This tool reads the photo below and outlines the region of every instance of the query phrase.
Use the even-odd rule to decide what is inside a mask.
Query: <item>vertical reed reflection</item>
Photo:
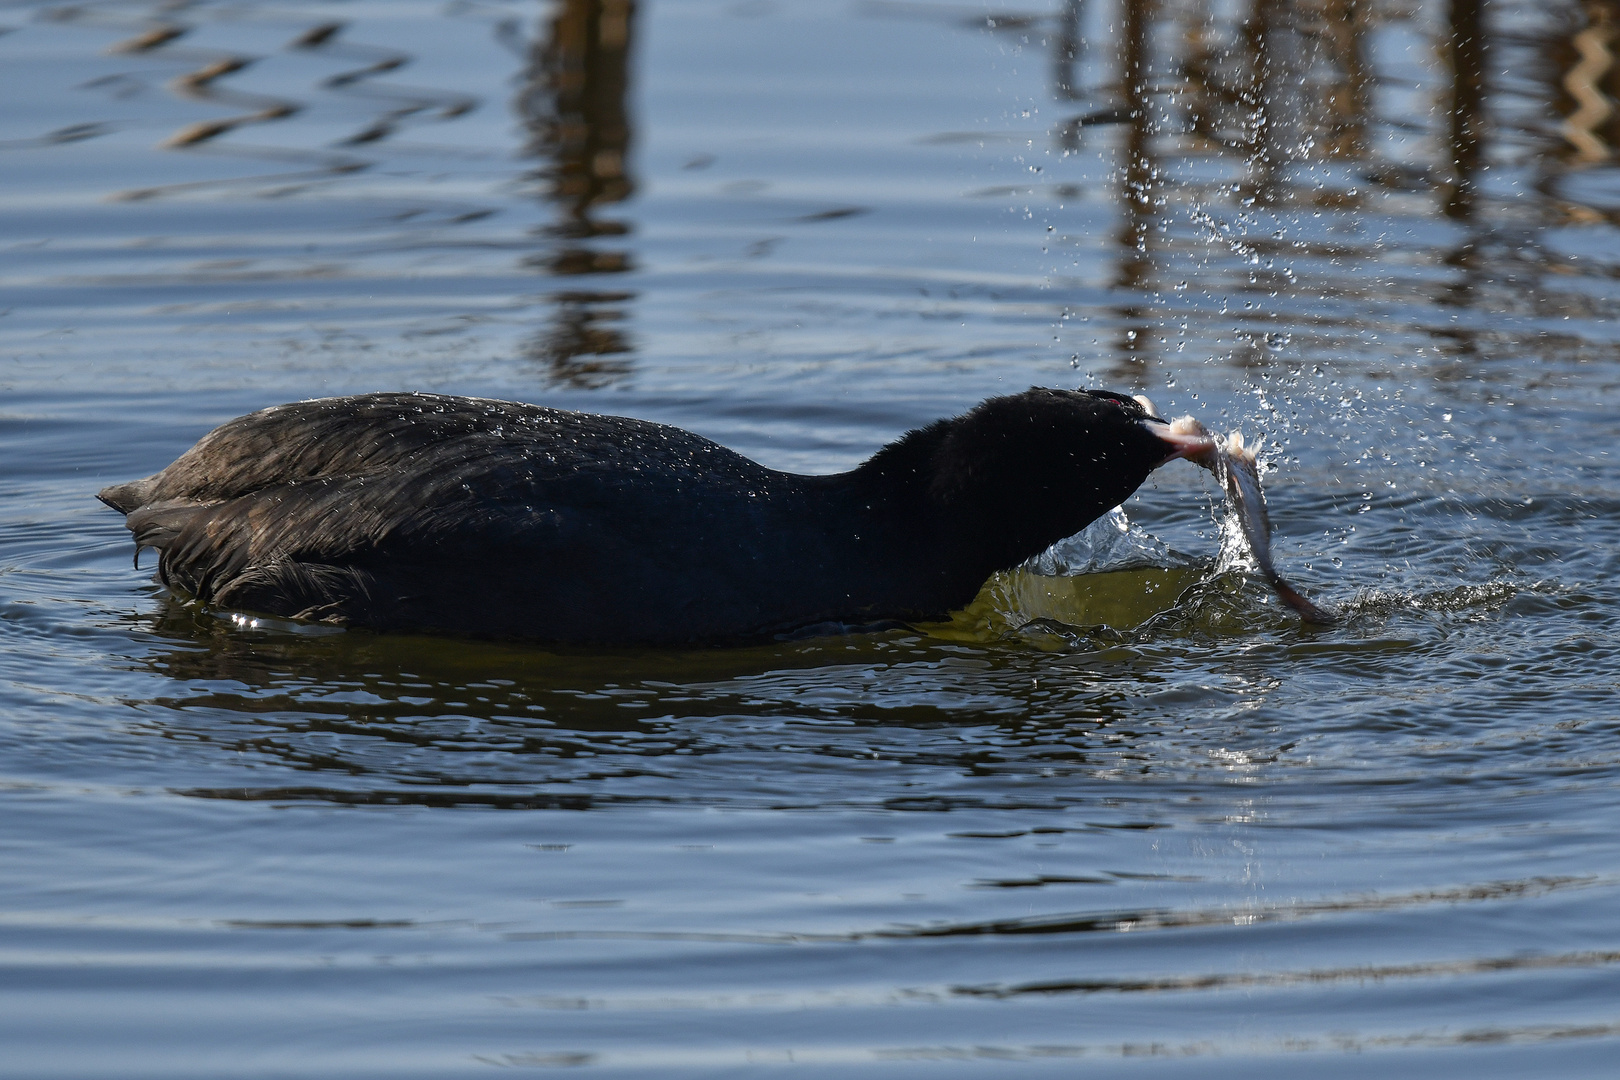
[[[1323,0],[1320,25],[1323,41],[1336,75],[1327,91],[1327,115],[1331,118],[1327,150],[1333,157],[1363,159],[1369,156],[1368,128],[1372,85],[1365,40],[1371,20],[1371,3],[1367,0]]]
[[[636,186],[627,169],[632,127],[627,107],[635,0],[559,0],[546,37],[532,47],[526,83],[515,105],[530,134],[526,152],[548,163],[532,174],[556,210],[555,222],[544,230],[555,246],[528,262],[550,274],[570,277],[622,273],[634,268],[631,254],[621,246],[606,246],[604,239],[628,235],[628,223],[598,217],[601,208],[628,199]],[[553,294],[555,308],[549,326],[529,343],[528,354],[546,367],[550,382],[586,388],[602,387],[629,375],[633,348],[623,328],[624,304],[635,296],[628,291],[572,288]]]
[[[1449,135],[1450,175],[1443,189],[1445,215],[1458,220],[1468,220],[1474,212],[1477,179],[1484,152],[1486,120],[1485,44],[1483,18],[1483,0],[1450,0],[1448,54],[1452,76]]]
[[[1566,47],[1561,41],[1555,51],[1554,65],[1561,73],[1559,88],[1569,96],[1559,104],[1569,109],[1559,131],[1578,162],[1597,163],[1608,159],[1620,133],[1620,114],[1614,107],[1613,97],[1620,74],[1613,48],[1620,17],[1615,0],[1590,0],[1582,9]]]
[[[1057,31],[1054,38],[1053,75],[1054,97],[1064,101],[1078,101],[1084,94],[1079,84],[1078,64],[1084,45],[1080,30],[1083,0],[1063,0],[1057,19]]]
[[[1283,143],[1282,109],[1287,103],[1288,56],[1282,55],[1282,36],[1290,11],[1289,0],[1254,0],[1253,10],[1244,27],[1244,39],[1248,52],[1248,84],[1243,98],[1249,112],[1246,118],[1249,149],[1249,189],[1254,198],[1264,206],[1283,201],[1285,179],[1282,169],[1288,155]]]
[[[1116,288],[1139,293],[1149,289],[1154,266],[1150,245],[1158,220],[1160,200],[1156,188],[1159,172],[1153,159],[1154,127],[1148,77],[1151,65],[1150,35],[1155,5],[1154,0],[1125,0],[1121,42],[1120,89],[1127,121],[1120,181],[1121,228],[1118,235],[1120,254],[1115,277]],[[1119,307],[1120,329],[1115,377],[1140,381],[1151,359],[1146,349],[1153,332],[1152,320],[1143,305],[1134,303]]]
[[[1485,159],[1487,118],[1487,85],[1484,66],[1486,48],[1483,0],[1451,0],[1448,12],[1448,36],[1444,53],[1449,63],[1451,77],[1447,147],[1450,165],[1440,189],[1441,209],[1446,216],[1470,227],[1462,240],[1444,256],[1445,263],[1462,273],[1437,295],[1436,301],[1447,306],[1465,306],[1474,302],[1487,275],[1480,259],[1476,209],[1478,177]],[[1446,327],[1435,334],[1446,341],[1453,355],[1472,355],[1476,350],[1473,331],[1463,327]]]
[[[1075,116],[1054,134],[1064,150],[1076,149],[1086,128],[1123,121],[1117,188],[1120,213],[1114,287],[1132,296],[1115,309],[1119,317],[1115,375],[1140,379],[1158,334],[1143,294],[1163,291],[1162,275],[1179,242],[1167,223],[1173,207],[1188,201],[1211,207],[1228,197],[1240,203],[1238,218],[1229,222],[1242,246],[1247,287],[1275,292],[1295,288],[1287,258],[1268,257],[1290,229],[1285,217],[1272,237],[1248,236],[1256,207],[1282,211],[1309,206],[1357,207],[1359,180],[1407,190],[1439,190],[1438,210],[1459,221],[1473,218],[1488,147],[1489,93],[1485,0],[1447,0],[1448,21],[1439,52],[1451,83],[1439,114],[1379,119],[1371,40],[1385,26],[1411,20],[1412,15],[1363,0],[1251,0],[1235,7],[1206,0],[1119,0],[1115,49],[1118,106]],[[1054,13],[1052,96],[1061,102],[1081,99],[1079,5],[1065,2]],[[1434,124],[1436,156],[1426,161],[1382,160],[1384,142],[1373,135],[1389,127],[1410,131]],[[1239,178],[1187,185],[1176,179],[1179,166],[1201,159],[1220,159],[1226,167],[1193,171]],[[1359,164],[1354,172],[1310,167],[1330,161]],[[1471,239],[1454,255],[1465,268],[1474,248]],[[1593,13],[1587,20],[1608,32],[1607,16]],[[1591,0],[1604,9],[1620,0]]]

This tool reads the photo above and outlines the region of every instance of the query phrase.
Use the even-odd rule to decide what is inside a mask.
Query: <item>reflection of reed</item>
[[[1153,0],[1126,0],[1121,64],[1139,70],[1145,62],[1153,72],[1179,72],[1180,79],[1165,82],[1162,74],[1152,91],[1171,98],[1170,110],[1181,112],[1175,127],[1193,138],[1189,151],[1240,153],[1250,167],[1249,188],[1260,199],[1289,197],[1287,166],[1295,161],[1333,157],[1361,158],[1370,154],[1366,133],[1371,119],[1371,76],[1365,42],[1373,21],[1367,0],[1253,0],[1246,15],[1234,26],[1224,23],[1207,0],[1186,0],[1155,13]],[[1180,43],[1180,56],[1151,52],[1144,60],[1132,60],[1128,53],[1137,46],[1135,24],[1157,16],[1176,19],[1180,33],[1159,35],[1163,43]]]
[[[1250,192],[1262,203],[1275,203],[1280,195],[1277,172],[1284,153],[1278,144],[1279,130],[1275,111],[1281,103],[1274,98],[1285,75],[1281,70],[1283,58],[1277,55],[1279,20],[1287,14],[1287,0],[1253,0],[1253,8],[1243,27],[1243,39],[1248,60],[1242,99],[1247,111],[1244,122],[1247,137]]]
[[[409,54],[387,49],[338,42],[346,23],[322,23],[296,37],[287,47],[296,50],[313,50],[364,60],[363,66],[324,79],[321,86],[392,103],[393,107],[359,133],[342,141],[346,144],[371,142],[391,135],[402,118],[432,111],[438,119],[454,119],[476,108],[477,99],[451,92],[368,86],[369,78],[399,69],[411,61]],[[288,118],[303,110],[300,102],[223,88],[217,85],[221,79],[244,71],[256,61],[252,56],[201,53],[201,65],[177,77],[170,86],[179,96],[248,110],[235,116],[189,124],[162,143],[171,148],[195,146],[250,125]],[[164,23],[114,45],[111,52],[146,53],[161,49],[169,56],[185,56],[171,44],[189,32],[187,27]]]
[[[367,85],[367,79],[401,68],[411,60],[409,55],[389,49],[347,43],[337,40],[346,26],[343,22],[320,24],[292,42],[292,48],[321,51],[330,55],[361,60],[363,66],[325,78],[321,84],[323,88],[390,103],[391,107],[360,131],[342,141],[342,145],[357,145],[381,140],[393,134],[403,119],[432,111],[435,119],[450,120],[470,112],[477,104],[477,98],[445,92]]]
[[[1053,94],[1060,100],[1074,101],[1083,98],[1083,92],[1079,84],[1077,65],[1084,46],[1080,28],[1083,0],[1064,0],[1057,18],[1057,25],[1053,43]]]
[[[1121,91],[1128,120],[1124,167],[1121,174],[1121,202],[1125,209],[1125,224],[1120,236],[1123,252],[1120,283],[1131,288],[1144,284],[1148,240],[1152,230],[1155,205],[1154,184],[1156,173],[1151,155],[1153,130],[1151,104],[1145,80],[1148,57],[1148,30],[1151,20],[1152,0],[1132,0],[1127,5],[1122,38]]]
[[[564,0],[551,23],[549,38],[532,48],[529,81],[517,103],[531,134],[528,152],[551,162],[540,174],[550,184],[549,196],[565,213],[558,230],[575,237],[623,233],[622,224],[592,221],[590,212],[598,205],[623,201],[634,188],[625,168],[631,134],[627,105],[633,0]]]
[[[1600,132],[1614,114],[1612,102],[1603,89],[1603,80],[1613,71],[1615,58],[1609,46],[1615,35],[1609,3],[1592,3],[1587,8],[1587,26],[1572,36],[1572,44],[1580,60],[1565,73],[1562,84],[1577,104],[1577,109],[1561,125],[1560,132],[1573,147],[1579,160],[1590,162],[1605,160],[1610,154],[1610,148]]]
[[[556,306],[547,331],[529,347],[549,364],[553,381],[584,389],[594,389],[613,383],[630,372],[628,357],[633,348],[619,326],[625,315],[623,308],[614,306],[634,298],[635,293],[599,291],[564,291],[551,297]]]
[[[343,152],[242,145],[233,141],[216,146],[216,141],[242,128],[290,119],[306,108],[301,101],[233,89],[221,83],[263,59],[219,50],[186,48],[180,43],[193,28],[165,17],[155,25],[149,25],[111,47],[113,53],[146,54],[196,65],[171,81],[169,89],[182,98],[238,110],[234,115],[187,124],[159,144],[164,148],[215,152],[306,166],[303,172],[191,181],[120,192],[115,198],[135,200],[205,189],[331,177],[365,170],[371,163]],[[322,50],[334,55],[364,58],[364,66],[323,80],[320,87],[387,102],[393,106],[342,145],[373,142],[391,135],[404,117],[431,112],[436,119],[454,119],[474,109],[477,99],[452,92],[366,85],[374,76],[400,68],[412,60],[408,53],[336,42],[346,23],[322,23],[294,38],[285,48],[296,50]],[[106,21],[80,9],[62,9],[51,16],[58,21]],[[120,75],[90,83],[113,85],[130,78]],[[57,134],[57,141],[69,141],[67,132]]]
[[[1449,143],[1452,174],[1445,188],[1444,210],[1448,216],[1464,219],[1472,215],[1477,177],[1483,155],[1486,120],[1485,42],[1482,18],[1483,0],[1451,0],[1449,54],[1452,71]]]
[[[1366,0],[1323,0],[1318,27],[1329,57],[1339,76],[1327,86],[1326,102],[1331,124],[1327,149],[1334,157],[1361,158],[1368,154],[1367,126],[1370,110],[1371,75],[1368,65],[1364,41],[1369,22],[1371,4]]]
[[[1376,23],[1370,0],[1250,0],[1236,13],[1210,0],[1121,0],[1117,36],[1118,105],[1073,119],[1056,133],[1060,145],[1071,150],[1094,124],[1123,121],[1116,195],[1121,214],[1114,286],[1132,298],[1117,307],[1116,377],[1139,380],[1164,332],[1143,294],[1164,292],[1161,276],[1179,245],[1169,219],[1176,202],[1194,200],[1193,219],[1208,233],[1204,242],[1225,245],[1241,260],[1242,289],[1291,289],[1293,269],[1275,265],[1277,253],[1296,250],[1277,237],[1250,237],[1251,207],[1354,204],[1356,195],[1298,166],[1330,159],[1372,159],[1373,85],[1368,39]],[[1214,156],[1242,166],[1239,182],[1183,185],[1173,179],[1177,163]],[[1069,73],[1075,47],[1065,39],[1063,17],[1057,22],[1054,99],[1069,100],[1078,80]],[[1214,207],[1235,196],[1244,208],[1239,220],[1223,223]],[[1270,352],[1257,349],[1248,354],[1264,362]]]
[[[528,79],[516,105],[530,133],[527,152],[548,162],[535,173],[558,212],[557,220],[545,231],[564,245],[528,261],[549,274],[567,276],[620,273],[634,268],[629,252],[598,247],[600,238],[626,235],[626,223],[596,217],[599,207],[625,200],[635,188],[627,166],[632,130],[627,107],[634,14],[634,0],[563,0],[550,23],[548,37],[531,48]],[[550,327],[530,342],[528,352],[547,367],[552,382],[587,387],[603,386],[629,374],[632,347],[620,326],[629,292],[572,289],[553,296],[556,307]]]
[[[301,109],[299,103],[266,96],[226,90],[214,85],[219,79],[246,69],[254,62],[252,57],[228,54],[204,54],[205,60],[202,65],[177,77],[170,85],[175,93],[184,98],[228,105],[249,110],[235,116],[189,124],[161,143],[168,148],[189,147],[211,140],[243,126],[288,118]],[[161,24],[116,44],[109,50],[116,53],[146,53],[165,48],[188,32],[189,28],[172,24]]]
[[[1120,256],[1115,280],[1118,287],[1136,293],[1148,288],[1153,262],[1149,247],[1158,212],[1155,184],[1158,173],[1152,158],[1153,128],[1150,99],[1146,82],[1149,63],[1149,32],[1153,16],[1154,0],[1127,0],[1121,45],[1120,90],[1128,120],[1120,193],[1123,220],[1119,234]],[[1137,304],[1127,305],[1118,310],[1121,322],[1117,376],[1141,379],[1133,370],[1147,363],[1144,350],[1151,336],[1151,323]]]
[[[1242,98],[1247,108],[1249,186],[1251,194],[1264,206],[1290,202],[1297,194],[1290,169],[1293,163],[1319,156],[1316,147],[1331,145],[1330,130],[1335,120],[1327,104],[1343,78],[1325,79],[1314,62],[1318,52],[1332,52],[1337,42],[1321,33],[1324,21],[1321,10],[1297,5],[1289,0],[1254,0],[1252,12],[1243,29],[1248,58],[1248,77]],[[1344,44],[1354,44],[1357,38],[1349,33]],[[1347,64],[1332,65],[1342,71]]]

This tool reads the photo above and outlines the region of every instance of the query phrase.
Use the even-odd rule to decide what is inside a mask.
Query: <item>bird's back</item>
[[[695,434],[659,424],[496,401],[414,394],[380,394],[297,403],[250,414],[219,427],[160,474],[103,491],[102,499],[125,513],[138,545],[160,548],[160,578],[177,590],[222,607],[361,625],[586,641],[697,639],[736,635],[798,618],[792,579],[826,556],[817,526],[828,485],[772,471]]]

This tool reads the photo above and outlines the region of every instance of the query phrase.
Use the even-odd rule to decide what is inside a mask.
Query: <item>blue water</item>
[[[23,1077],[454,1077],[550,1067],[596,1076],[1611,1076],[1620,1050],[1620,555],[1620,178],[1608,150],[1620,130],[1579,103],[1607,99],[1606,28],[1577,5],[1370,5],[1052,4],[1020,14],[966,3],[351,3],[11,4],[0,20],[0,732],[0,1075]],[[679,423],[780,469],[843,470],[904,431],[1004,391],[1083,384],[1150,394],[1162,412],[1265,435],[1277,561],[1302,590],[1346,613],[1333,629],[1303,628],[1223,542],[1217,491],[1196,468],[1167,466],[1125,508],[1136,543],[1176,550],[1153,592],[1129,574],[1018,578],[948,625],[724,649],[595,652],[253,624],[165,597],[96,489],[155,471],[224,419],[285,400],[389,388],[489,395]]]

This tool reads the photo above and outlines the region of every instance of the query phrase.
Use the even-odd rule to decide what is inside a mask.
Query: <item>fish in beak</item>
[[[1277,571],[1270,551],[1271,527],[1260,483],[1257,455],[1261,442],[1246,447],[1241,431],[1225,437],[1210,432],[1196,419],[1188,415],[1166,423],[1145,397],[1136,397],[1150,418],[1141,422],[1167,445],[1162,465],[1182,457],[1210,471],[1221,482],[1228,504],[1240,525],[1244,539],[1257,568],[1284,603],[1309,624],[1330,625],[1338,621],[1336,616],[1299,593]]]

